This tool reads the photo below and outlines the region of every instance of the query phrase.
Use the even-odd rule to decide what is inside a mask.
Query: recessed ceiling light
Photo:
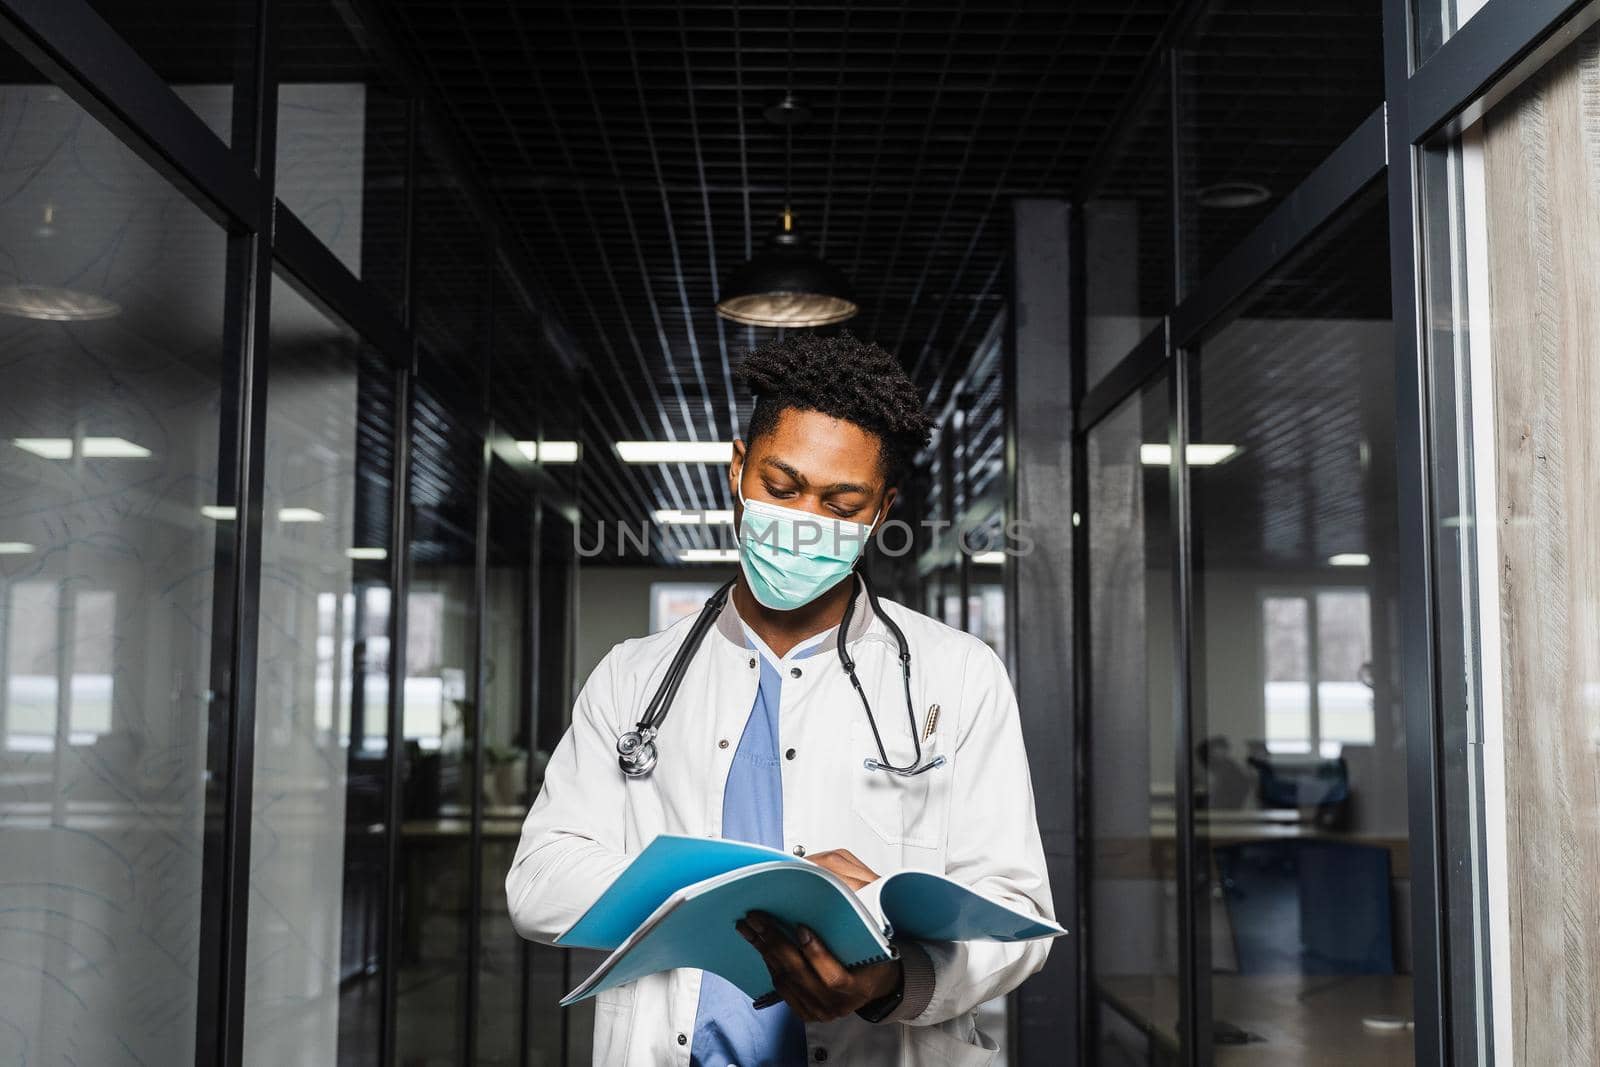
[[[204,505],[200,510],[204,517],[219,521],[232,521],[236,518],[237,510],[234,506]]]
[[[541,462],[547,464],[565,464],[577,462],[580,451],[578,441],[548,440],[542,442],[527,440],[516,442],[517,447],[523,456],[531,462]]]
[[[1190,443],[1186,448],[1186,456],[1190,466],[1214,466],[1225,462],[1237,455],[1241,450],[1237,445],[1225,444]],[[1141,462],[1148,466],[1169,466],[1171,462],[1171,446],[1166,444],[1148,443],[1142,445],[1140,450]]]
[[[656,509],[653,514],[656,523],[666,525],[732,525],[734,518],[733,511],[720,509],[704,510]]]
[[[1328,558],[1329,565],[1341,567],[1367,567],[1371,561],[1370,556],[1366,553],[1339,553]]]
[[[972,554],[971,559],[972,564],[985,565],[1002,565],[1005,560],[1005,553],[1001,550],[991,550]]]
[[[16,555],[29,554],[35,551],[35,546],[29,543],[9,541],[0,543],[0,555]]]
[[[700,548],[681,549],[678,555],[680,561],[688,563],[724,563],[737,562],[739,557],[738,550],[719,548],[714,549]]]
[[[14,446],[46,459],[71,459],[74,453],[73,442],[71,438],[18,438],[13,440]]]
[[[83,437],[82,441],[81,454],[84,458],[148,458],[151,454],[150,450],[120,437]],[[12,441],[19,448],[48,459],[71,459],[76,454],[73,438],[17,438]]]
[[[696,442],[692,441],[617,441],[615,446],[619,456],[624,462],[632,464],[688,463],[726,464],[732,461],[731,441]]]
[[[352,560],[382,560],[387,559],[388,555],[387,549],[382,547],[353,547],[346,549],[345,555]]]
[[[311,508],[299,507],[287,507],[278,510],[278,520],[283,523],[303,523],[320,522],[324,520],[324,514]]]
[[[1228,181],[1214,184],[1200,189],[1197,194],[1197,202],[1201,207],[1236,210],[1256,206],[1271,199],[1271,190],[1259,183],[1239,181]]]
[[[89,321],[110,318],[120,313],[122,307],[115,302],[96,295],[62,287],[25,284],[0,286],[0,313],[37,320],[64,322]]]
[[[86,458],[148,458],[151,454],[150,450],[120,437],[83,437],[81,454]]]

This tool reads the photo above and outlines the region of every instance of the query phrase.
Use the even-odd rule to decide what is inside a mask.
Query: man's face
[[[736,439],[729,477],[737,515],[742,516],[739,495],[826,517],[870,524],[879,513],[887,514],[896,492],[887,485],[880,456],[880,438],[856,425],[815,411],[787,408],[781,411],[774,429],[748,444]]]

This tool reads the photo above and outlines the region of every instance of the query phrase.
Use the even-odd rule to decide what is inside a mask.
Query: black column
[[[1015,1013],[1015,1051],[1022,1067],[1076,1063],[1080,1032],[1081,944],[1077,857],[1079,704],[1076,687],[1077,637],[1072,514],[1078,490],[1073,443],[1075,363],[1071,209],[1063,200],[1018,200],[1013,207],[1012,295],[1007,353],[1007,426],[1008,521],[1032,543],[1011,537],[1006,572],[1009,648],[1057,918],[1071,932],[1055,942],[1045,968],[1020,988]]]

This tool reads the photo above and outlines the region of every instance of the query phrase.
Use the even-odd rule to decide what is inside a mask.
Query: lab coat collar
[[[879,625],[869,597],[865,595],[865,588],[860,577],[853,574],[850,580],[857,582],[861,587],[846,638],[847,644],[853,644],[874,629],[886,629]],[[716,628],[723,638],[740,649],[747,648],[745,628],[731,594],[717,620]],[[831,642],[838,627],[830,627],[823,636],[822,643]],[[813,639],[809,638],[801,644],[807,644]]]

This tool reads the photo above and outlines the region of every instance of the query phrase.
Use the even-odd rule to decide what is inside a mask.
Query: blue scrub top
[[[727,777],[722,815],[722,837],[783,849],[782,761],[779,744],[779,717],[782,677],[777,658],[746,628],[746,646],[759,651],[761,682]],[[750,998],[726,980],[706,971],[702,977],[690,1062],[695,1067],[801,1067],[807,1058],[804,1024],[784,1002],[759,1011],[752,1008]],[[824,647],[825,633],[803,643],[790,653],[789,660],[805,659]]]

